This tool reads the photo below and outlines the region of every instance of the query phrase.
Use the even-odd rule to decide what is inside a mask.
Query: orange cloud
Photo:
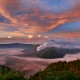
[[[11,33],[13,36],[13,34],[16,35],[16,34],[21,35],[25,35],[29,33],[35,34],[41,32],[46,32],[57,27],[59,27],[59,25],[64,24],[68,22],[70,22],[80,19],[80,3],[77,4],[71,11],[65,12],[61,14],[57,14],[50,12],[44,11],[44,12],[40,9],[42,8],[38,8],[33,6],[34,7],[30,6],[29,8],[25,8],[22,3],[22,0],[0,0],[0,17],[1,15],[3,16],[9,20],[10,20],[10,23],[9,24],[3,23],[4,24],[0,23],[1,24],[0,28],[3,28],[1,27],[6,28],[4,27],[8,28],[10,25],[10,27],[14,27],[18,29],[17,33],[18,32],[17,34],[15,30],[15,34],[10,32],[7,32],[7,34]],[[18,11],[26,12],[26,14],[21,14],[14,16],[14,14]],[[29,3],[33,5],[36,3],[33,4],[32,0],[30,0]],[[40,0],[36,0],[36,1],[38,5],[38,1]],[[80,0],[76,0],[78,1]]]
[[[65,38],[69,39],[80,38],[80,32],[61,32],[63,33],[58,33],[54,34],[54,37],[61,38]]]

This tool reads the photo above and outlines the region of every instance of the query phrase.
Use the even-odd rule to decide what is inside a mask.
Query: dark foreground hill
[[[24,77],[22,73],[15,71],[14,71],[7,67],[1,65],[0,68],[0,80],[80,80],[80,60],[76,60],[74,61],[67,62],[65,61],[61,62],[61,61],[54,63],[53,63],[49,65],[48,66],[45,70],[39,72],[32,76],[28,79]]]
[[[31,79],[29,80],[80,80],[80,60],[75,60],[77,61],[72,61],[67,63],[66,61],[62,62],[61,61],[59,62],[53,63],[48,66],[44,71],[39,72],[33,76],[29,78]]]
[[[17,72],[13,70],[12,70],[8,67],[1,65],[0,66],[0,80],[27,80],[23,75],[22,73],[17,71]]]

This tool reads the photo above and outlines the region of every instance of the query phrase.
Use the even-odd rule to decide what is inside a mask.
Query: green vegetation
[[[80,60],[77,60],[68,62],[65,61],[61,62],[61,61],[54,63],[53,63],[49,65],[48,66],[45,70],[39,72],[32,76],[28,79],[24,77],[22,73],[14,71],[9,68],[4,66],[0,66],[0,80],[80,80]]]
[[[24,78],[23,74],[21,72],[17,72],[13,70],[12,70],[9,68],[2,65],[0,65],[0,80],[26,80],[28,79]]]
[[[44,71],[36,73],[34,76],[30,77],[30,80],[80,80],[80,60],[75,60],[77,61],[72,61],[67,63],[66,61],[60,62],[62,61],[54,63],[53,63],[48,66]]]

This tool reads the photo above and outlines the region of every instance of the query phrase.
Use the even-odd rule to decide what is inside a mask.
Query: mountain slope
[[[72,61],[67,63],[66,61],[62,62],[61,61],[59,62],[50,64],[46,69],[35,74],[34,76],[30,77],[30,80],[80,80],[80,60],[75,60],[77,61]]]
[[[80,53],[80,49],[69,49],[65,48],[67,49],[63,48],[59,48],[53,47],[49,47],[44,49],[43,49],[37,52],[37,56],[42,58],[46,58],[50,59],[55,58],[62,58],[67,54],[75,54]]]
[[[17,71],[12,70],[8,67],[1,65],[0,66],[0,80],[26,80],[28,79],[24,78],[23,74]]]
[[[68,41],[64,40],[66,41],[61,40],[63,41],[59,40],[61,41],[57,40],[56,41],[54,40],[50,40],[41,45],[37,47],[37,51],[39,51],[46,48],[55,47],[59,48],[63,48],[67,49],[65,48],[72,49],[79,48],[80,50],[80,43]]]
[[[80,53],[80,45],[75,43],[76,42],[62,41],[57,40],[59,41],[51,40],[49,40],[49,41],[37,47],[37,56],[43,58],[50,58],[48,59],[55,58],[62,58],[67,54],[75,54]]]

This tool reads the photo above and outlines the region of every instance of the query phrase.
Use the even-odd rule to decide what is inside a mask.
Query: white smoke
[[[64,48],[72,49],[79,48],[80,50],[80,43],[78,42],[65,40],[59,40],[61,39],[54,41],[56,40],[50,40],[47,42],[37,47],[37,51],[39,51],[46,48],[51,47]]]

